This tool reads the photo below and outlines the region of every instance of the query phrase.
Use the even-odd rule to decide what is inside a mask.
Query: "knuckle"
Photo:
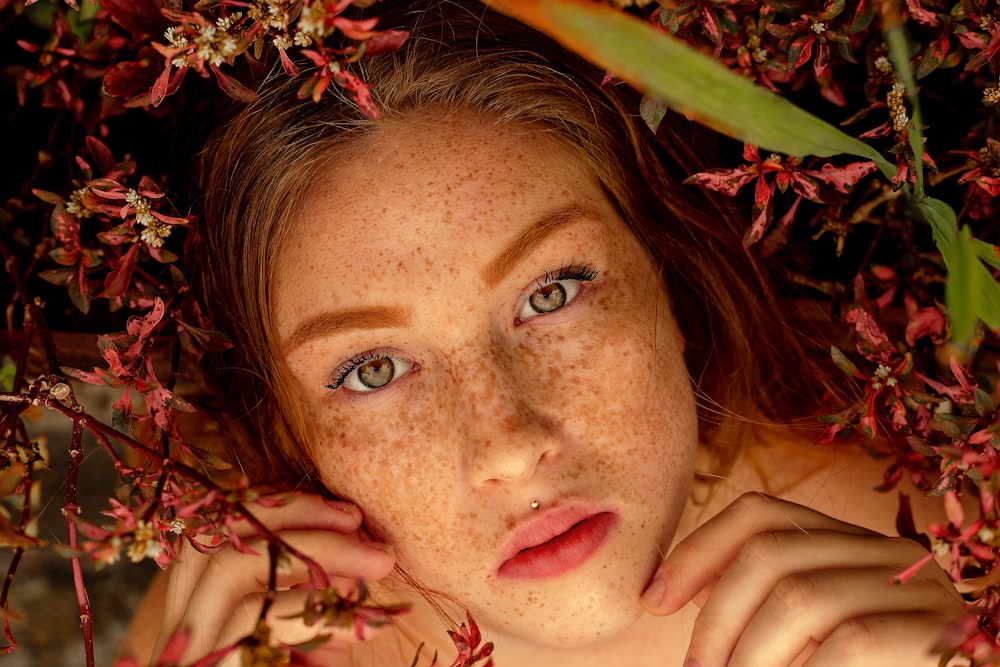
[[[790,616],[802,614],[815,607],[816,603],[816,582],[809,573],[794,573],[781,578],[775,583],[772,593],[769,597],[770,607],[773,612],[780,616]]]
[[[732,510],[739,515],[752,516],[756,516],[765,508],[773,504],[776,500],[768,496],[758,492],[743,492],[731,505]]]
[[[711,645],[713,638],[718,637],[724,629],[724,619],[717,615],[704,612],[698,615],[693,628],[690,642],[689,649],[692,654],[701,656],[706,653],[705,648]]]
[[[779,533],[771,531],[753,534],[745,543],[738,554],[736,560],[740,565],[748,567],[757,567],[765,565],[773,561],[776,554],[780,553],[784,541]]]
[[[928,552],[924,546],[913,540],[905,537],[894,536],[881,538],[889,540],[892,546],[899,551],[900,554],[916,560],[926,555]]]
[[[847,664],[863,664],[866,657],[870,657],[880,647],[879,638],[880,627],[885,623],[884,619],[876,617],[859,617],[849,619],[840,624],[829,636],[824,643],[833,649],[833,654]]]

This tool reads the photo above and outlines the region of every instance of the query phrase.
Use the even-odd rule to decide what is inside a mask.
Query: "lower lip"
[[[610,513],[600,513],[589,517],[571,527],[565,532],[539,545],[521,551],[503,563],[497,572],[501,578],[516,579],[540,579],[558,576],[583,564],[599,551],[617,520],[617,515]]]

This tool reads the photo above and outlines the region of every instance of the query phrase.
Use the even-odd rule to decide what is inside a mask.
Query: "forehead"
[[[354,240],[377,233],[401,237],[446,235],[453,240],[465,232],[509,234],[513,217],[533,213],[535,208],[551,208],[555,201],[573,197],[593,200],[603,198],[598,185],[578,156],[550,133],[535,126],[503,124],[471,115],[426,114],[383,124],[371,136],[352,144],[316,176],[292,236],[315,238],[316,233],[340,234]],[[333,220],[326,213],[338,209],[345,213]]]
[[[350,303],[368,298],[400,277],[423,279],[431,272],[479,268],[512,238],[554,210],[574,206],[609,219],[615,217],[599,183],[575,153],[536,127],[503,125],[472,116],[429,115],[384,124],[371,136],[350,144],[317,173],[275,262],[273,290],[279,315],[288,315],[289,306],[300,312],[304,293],[316,291],[316,281],[323,283],[323,298]]]

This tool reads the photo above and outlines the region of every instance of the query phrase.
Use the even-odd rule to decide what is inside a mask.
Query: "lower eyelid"
[[[330,393],[327,398],[334,400],[346,401],[345,405],[366,405],[392,399],[399,391],[404,391],[411,380],[423,370],[421,365],[416,362],[408,362],[412,365],[407,373],[376,390],[364,392],[360,392],[341,387],[339,391]]]

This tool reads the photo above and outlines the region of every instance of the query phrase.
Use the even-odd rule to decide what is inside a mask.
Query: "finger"
[[[329,597],[324,599],[323,592],[294,589],[274,593],[266,617],[271,643],[294,646],[315,640],[318,636],[325,635],[330,637],[329,643],[354,643],[371,639],[379,632],[379,628],[365,624],[355,627],[351,614],[323,615],[324,600],[328,608],[333,608],[336,600]],[[255,593],[242,598],[229,615],[213,646],[202,647],[201,655],[220,647],[234,645],[252,633],[257,626],[266,597],[266,593]],[[337,579],[332,585],[340,598],[353,598],[357,593],[355,580]],[[308,625],[304,617],[308,606],[314,616],[312,624]]]
[[[642,598],[642,603],[648,612],[657,615],[674,613],[688,602],[705,586],[722,575],[750,537],[763,532],[797,530],[801,531],[830,530],[859,535],[874,535],[872,531],[840,521],[800,505],[757,493],[749,493],[743,495],[679,543],[664,560]]]
[[[914,585],[892,586],[887,583],[897,568],[872,567],[863,569],[820,570],[796,573],[781,579],[744,629],[730,655],[728,646],[703,632],[708,628],[700,628],[699,644],[696,648],[693,640],[691,651],[705,667],[717,666],[746,667],[761,665],[788,665],[807,647],[811,639],[822,643],[842,624],[867,615],[948,610],[955,607],[956,603],[943,588],[935,583],[919,582]]]
[[[271,573],[270,558],[245,553],[229,548],[205,558],[208,564],[196,572],[178,571],[168,586],[167,605],[172,611],[170,620],[165,617],[165,637],[177,627],[191,628],[192,644],[204,645],[217,636],[229,613],[245,595],[266,590]],[[281,534],[290,546],[311,557],[328,576],[375,581],[388,575],[395,563],[395,556],[382,545],[363,542],[354,537],[326,531],[294,531]],[[298,558],[291,558],[286,569],[276,574],[276,586],[289,587],[309,582],[311,573],[306,564]],[[259,553],[267,553],[266,541],[260,540],[249,543]]]
[[[931,651],[953,617],[935,612],[922,612],[905,614],[876,614],[853,618],[839,625],[822,643],[806,662],[804,667],[897,667],[902,664],[911,667],[937,667],[941,656]]]
[[[274,533],[285,531],[310,529],[355,535],[363,519],[360,509],[354,504],[341,501],[328,500],[314,494],[297,494],[290,500],[280,505],[256,505],[252,508],[254,517]],[[214,554],[202,554],[186,544],[171,566],[168,603],[163,618],[164,627],[175,627],[183,611],[183,606],[169,605],[170,600],[184,601],[188,599]],[[252,541],[260,532],[244,519],[235,525],[235,533],[240,542]]]
[[[760,533],[749,538],[723,575],[714,586],[698,617],[692,637],[691,648],[694,653],[711,658],[708,664],[714,664],[720,655],[727,657],[762,606],[777,590],[777,586],[788,577],[794,577],[806,567],[809,571],[835,569],[845,573],[845,584],[855,568],[879,566],[887,568],[886,578],[874,585],[876,590],[883,591],[891,577],[927,553],[918,543],[900,538],[890,538],[879,535],[850,535],[837,531],[818,530],[807,533],[799,531],[781,531]],[[941,573],[938,585],[948,586],[955,600],[959,599],[945,576]],[[706,593],[707,587],[694,597],[696,601]]]
[[[316,494],[288,494],[283,497],[269,498],[265,504],[256,503],[248,508],[255,520],[265,525],[271,532],[311,529],[348,533],[355,533],[360,526],[363,518],[358,506],[345,501],[326,499]],[[249,521],[244,518],[236,523],[236,532],[240,538],[250,538],[259,534],[259,530]]]

